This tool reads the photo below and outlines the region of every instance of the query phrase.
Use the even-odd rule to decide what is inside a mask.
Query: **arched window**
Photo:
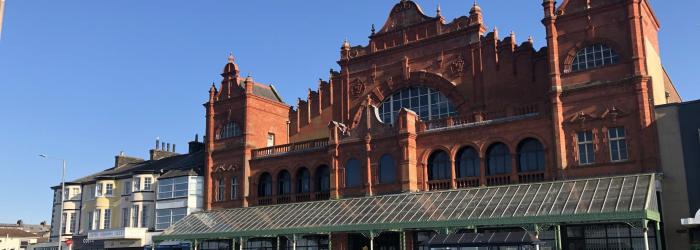
[[[519,143],[518,150],[518,168],[519,172],[535,172],[544,171],[545,167],[545,158],[543,145],[537,140],[532,138],[528,138]]]
[[[505,144],[501,143],[498,143],[491,145],[487,151],[487,175],[497,175],[510,173],[512,169],[511,166],[511,159],[510,152],[508,148]]]
[[[288,171],[284,170],[278,174],[277,181],[278,184],[277,187],[278,188],[277,193],[279,195],[283,195],[290,194],[291,192],[291,176]]]
[[[223,139],[240,136],[242,135],[242,131],[239,125],[235,122],[230,122],[226,124],[226,125],[219,129],[218,133],[216,135],[216,139]]]
[[[238,195],[239,185],[237,179],[238,178],[234,176],[231,180],[231,200],[236,200],[238,199]]]
[[[428,172],[429,180],[440,180],[451,179],[451,171],[450,160],[449,156],[446,152],[442,151],[436,151],[429,156],[428,163]]]
[[[329,192],[330,190],[330,171],[328,166],[324,165],[322,165],[317,168],[315,172],[315,185],[316,191],[321,192]]]
[[[466,147],[459,150],[457,154],[456,165],[456,171],[459,178],[471,177],[480,176],[480,161],[479,156],[477,152],[474,148],[470,147]]]
[[[263,173],[260,177],[258,185],[258,196],[261,197],[267,197],[272,196],[272,178],[270,174],[268,173]]]
[[[396,171],[395,162],[392,156],[388,154],[384,154],[380,159],[379,166],[379,183],[382,184],[388,183],[392,183],[396,181]]]
[[[310,192],[310,176],[309,172],[307,168],[302,168],[297,171],[296,180],[296,192],[299,193],[306,193]]]
[[[425,121],[429,120],[442,118],[450,116],[455,116],[456,112],[453,105],[445,95],[440,92],[426,87],[417,86],[413,87],[408,87],[400,90],[385,99],[379,107],[379,114],[381,119],[385,123],[393,124],[397,117],[399,111],[403,108],[407,108],[415,112],[419,115],[421,119]]]
[[[617,53],[607,46],[599,43],[600,44],[594,44],[584,48],[577,51],[576,55],[571,65],[571,72],[583,71],[588,69],[597,68],[609,65],[616,64],[619,59]]]
[[[345,166],[345,186],[348,187],[357,187],[361,186],[362,180],[361,182],[361,177],[360,162],[357,160],[353,158],[353,159],[348,160]]]

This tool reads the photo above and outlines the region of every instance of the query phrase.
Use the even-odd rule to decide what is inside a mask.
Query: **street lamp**
[[[60,192],[61,200],[61,204],[59,217],[58,236],[59,242],[58,246],[58,250],[62,250],[62,236],[64,232],[62,232],[64,213],[65,191],[66,193],[65,186],[65,180],[66,164],[66,160],[62,159],[54,158],[44,154],[39,154],[40,157],[47,159],[54,159],[62,161],[62,165],[61,186],[61,194]]]

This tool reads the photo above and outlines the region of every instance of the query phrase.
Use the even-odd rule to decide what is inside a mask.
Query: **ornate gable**
[[[424,14],[424,13],[418,5],[412,1],[408,0],[403,0],[395,5],[392,10],[387,20],[384,25],[377,34],[381,34],[390,32],[432,20],[434,20],[434,18],[428,16]]]

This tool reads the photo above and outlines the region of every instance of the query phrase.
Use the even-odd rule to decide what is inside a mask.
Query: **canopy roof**
[[[653,174],[636,175],[499,186],[362,197],[345,199],[219,210],[194,213],[181,220],[166,230],[155,240],[247,237],[318,233],[323,232],[357,232],[411,229],[468,228],[472,227],[564,223],[581,223],[603,221],[624,221],[659,220],[659,214],[656,207],[655,178]]]
[[[436,234],[429,240],[421,244],[425,246],[438,247],[456,246],[463,247],[496,246],[497,245],[507,246],[530,245],[536,245],[544,243],[539,240],[533,235],[524,231],[518,232],[485,233],[442,234]]]

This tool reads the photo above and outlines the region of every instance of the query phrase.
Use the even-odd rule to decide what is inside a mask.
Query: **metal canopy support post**
[[[540,237],[540,229],[539,225],[535,224],[533,225],[534,227],[534,229],[535,237],[538,241]],[[540,245],[538,244],[536,245],[535,246],[535,250],[540,250]]]
[[[644,246],[644,250],[648,250],[650,249],[649,246],[648,229],[648,224],[646,220],[644,220],[643,223],[642,230],[643,234]]]
[[[661,227],[660,222],[657,221],[655,224],[655,235],[656,249],[658,250],[662,250],[664,249],[662,243],[662,235],[660,229]]]
[[[231,244],[229,248],[231,250],[236,250],[236,246],[235,248],[236,243],[236,239],[235,238],[231,238],[233,239],[230,239],[230,244]]]
[[[328,250],[332,250],[332,233],[329,232],[328,235]]]
[[[555,249],[558,250],[562,250],[562,244],[561,233],[561,229],[560,225],[556,225],[555,228]]]
[[[282,249],[280,247],[280,236],[276,236],[276,249],[278,250]]]
[[[293,234],[292,237],[292,250],[296,250],[297,242],[297,238],[296,234]]]
[[[191,249],[196,250],[200,249],[199,248],[198,245],[198,240],[194,239],[196,240],[193,240],[192,244]]]
[[[370,249],[368,250],[374,250],[374,241],[375,233],[371,231],[369,232],[370,244]]]
[[[242,237],[239,237],[239,250],[243,250],[244,246],[244,242],[245,243]]]
[[[400,250],[406,250],[406,232],[402,230],[400,233]]]

